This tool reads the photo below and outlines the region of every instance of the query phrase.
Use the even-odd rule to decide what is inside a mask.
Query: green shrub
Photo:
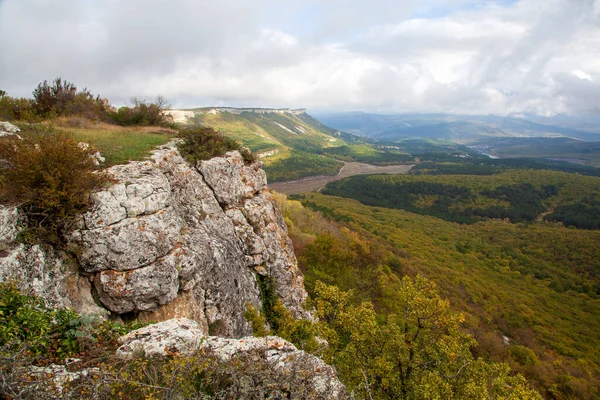
[[[71,321],[79,316],[74,311],[66,309],[54,310],[46,308],[42,298],[22,294],[12,283],[0,283],[0,346],[4,346],[25,343],[28,351],[37,356],[46,354],[68,356],[74,353],[77,347]]]
[[[5,121],[20,120],[18,119],[29,120],[33,118],[31,118],[35,113],[32,101],[24,98],[16,98],[6,95],[0,96],[0,120]]]
[[[34,100],[23,99],[19,99],[20,102],[26,101],[29,104],[19,104],[18,113],[14,113],[14,119],[35,120],[36,118],[52,118],[57,116],[70,115],[77,115],[84,116],[91,119],[106,119],[109,106],[107,101],[102,99],[98,96],[94,97],[88,89],[78,90],[74,84],[59,77],[50,85],[46,80],[39,84],[33,92]],[[29,105],[31,107],[23,109],[25,105]]]
[[[155,102],[149,103],[145,100],[132,99],[133,107],[121,107],[115,112],[111,112],[107,114],[108,118],[113,122],[119,125],[126,126],[145,126],[149,125],[154,126],[168,126],[172,125],[172,118],[164,113],[164,111],[170,108],[166,101],[163,97],[158,96]]]
[[[185,129],[180,132],[180,137],[182,141],[178,146],[181,153],[189,162],[194,163],[215,157],[222,156],[229,151],[238,150],[246,163],[250,163],[256,160],[255,156],[246,148],[242,147],[239,143],[232,139],[221,134],[217,131],[210,127],[203,127],[201,128],[193,128]]]
[[[270,335],[277,335],[290,342],[300,349],[310,352],[318,351],[320,346],[316,338],[316,328],[313,322],[308,320],[298,320],[293,317],[283,304],[275,292],[274,283],[273,279],[270,275],[264,276],[257,274],[257,281],[261,295],[262,309],[262,313],[250,304],[248,304],[244,315],[246,319],[251,325],[254,336],[260,337]],[[267,323],[270,329],[266,329]]]
[[[4,203],[16,204],[27,217],[30,228],[54,243],[60,242],[60,233],[65,229],[69,229],[76,216],[90,207],[90,192],[101,188],[112,180],[103,172],[95,172],[96,166],[91,155],[96,150],[90,147],[85,149],[74,139],[62,133],[57,133],[48,128],[35,127],[23,131],[24,140],[8,139],[0,140],[0,157],[2,164],[0,171],[0,194]]]

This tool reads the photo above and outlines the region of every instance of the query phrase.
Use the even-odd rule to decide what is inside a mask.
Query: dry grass
[[[130,127],[124,127],[82,117],[71,116],[69,117],[59,117],[48,123],[53,125],[60,131],[68,133],[78,140],[84,142],[89,143],[100,149],[101,153],[106,159],[106,166],[126,163],[130,161],[138,161],[147,158],[151,151],[158,146],[166,143],[175,137],[178,132],[174,129],[152,126]]]

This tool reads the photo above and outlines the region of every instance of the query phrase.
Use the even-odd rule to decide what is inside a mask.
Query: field
[[[56,125],[56,129],[71,135],[79,141],[89,143],[98,148],[102,156],[106,158],[105,167],[144,159],[148,157],[151,151],[160,145],[166,144],[176,136],[177,132],[170,129],[158,127],[124,127],[78,119],[62,119]]]

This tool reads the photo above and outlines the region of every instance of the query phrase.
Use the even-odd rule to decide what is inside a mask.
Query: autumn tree
[[[317,283],[315,290],[317,295],[314,303],[319,321],[319,334],[330,342],[330,349],[327,357],[337,368],[343,381],[360,397],[371,399],[430,399],[434,398],[453,399],[541,399],[538,393],[530,389],[522,376],[509,376],[509,365],[489,363],[473,358],[470,349],[475,343],[474,339],[459,330],[463,316],[450,310],[448,302],[440,297],[433,282],[421,277],[414,278],[406,277],[398,282],[395,301],[397,305],[396,314],[389,315],[382,320],[376,314],[371,303],[367,302],[357,305],[351,303],[352,293],[341,291],[335,287]]]

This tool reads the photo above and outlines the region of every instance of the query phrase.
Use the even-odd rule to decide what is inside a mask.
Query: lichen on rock
[[[260,163],[246,165],[237,150],[192,166],[185,162],[172,143],[155,151],[150,160],[113,167],[108,170],[118,182],[106,190],[93,194],[93,208],[83,216],[78,228],[70,237],[79,247],[79,261],[86,272],[95,274],[94,283],[102,304],[114,313],[140,312],[151,313],[186,293],[204,308],[202,321],[226,336],[242,336],[251,333],[243,314],[248,303],[260,308],[261,300],[253,268],[263,266],[274,278],[276,292],[294,315],[300,317],[308,314],[300,307],[306,296],[291,244],[280,212],[266,187],[266,177]],[[168,314],[177,318],[177,312],[183,307],[173,307]]]
[[[295,395],[302,392],[311,394],[311,398],[326,399],[338,399],[347,398],[346,389],[337,377],[334,369],[317,357],[297,349],[293,344],[279,337],[273,336],[262,337],[226,338],[206,335],[195,321],[183,318],[178,318],[147,326],[132,332],[120,338],[121,346],[117,351],[117,357],[128,360],[140,357],[158,358],[170,356],[214,357],[222,363],[235,363],[240,373],[250,374],[260,372],[256,366],[265,363],[271,376],[273,390],[280,386],[285,387],[293,398],[303,398]]]

